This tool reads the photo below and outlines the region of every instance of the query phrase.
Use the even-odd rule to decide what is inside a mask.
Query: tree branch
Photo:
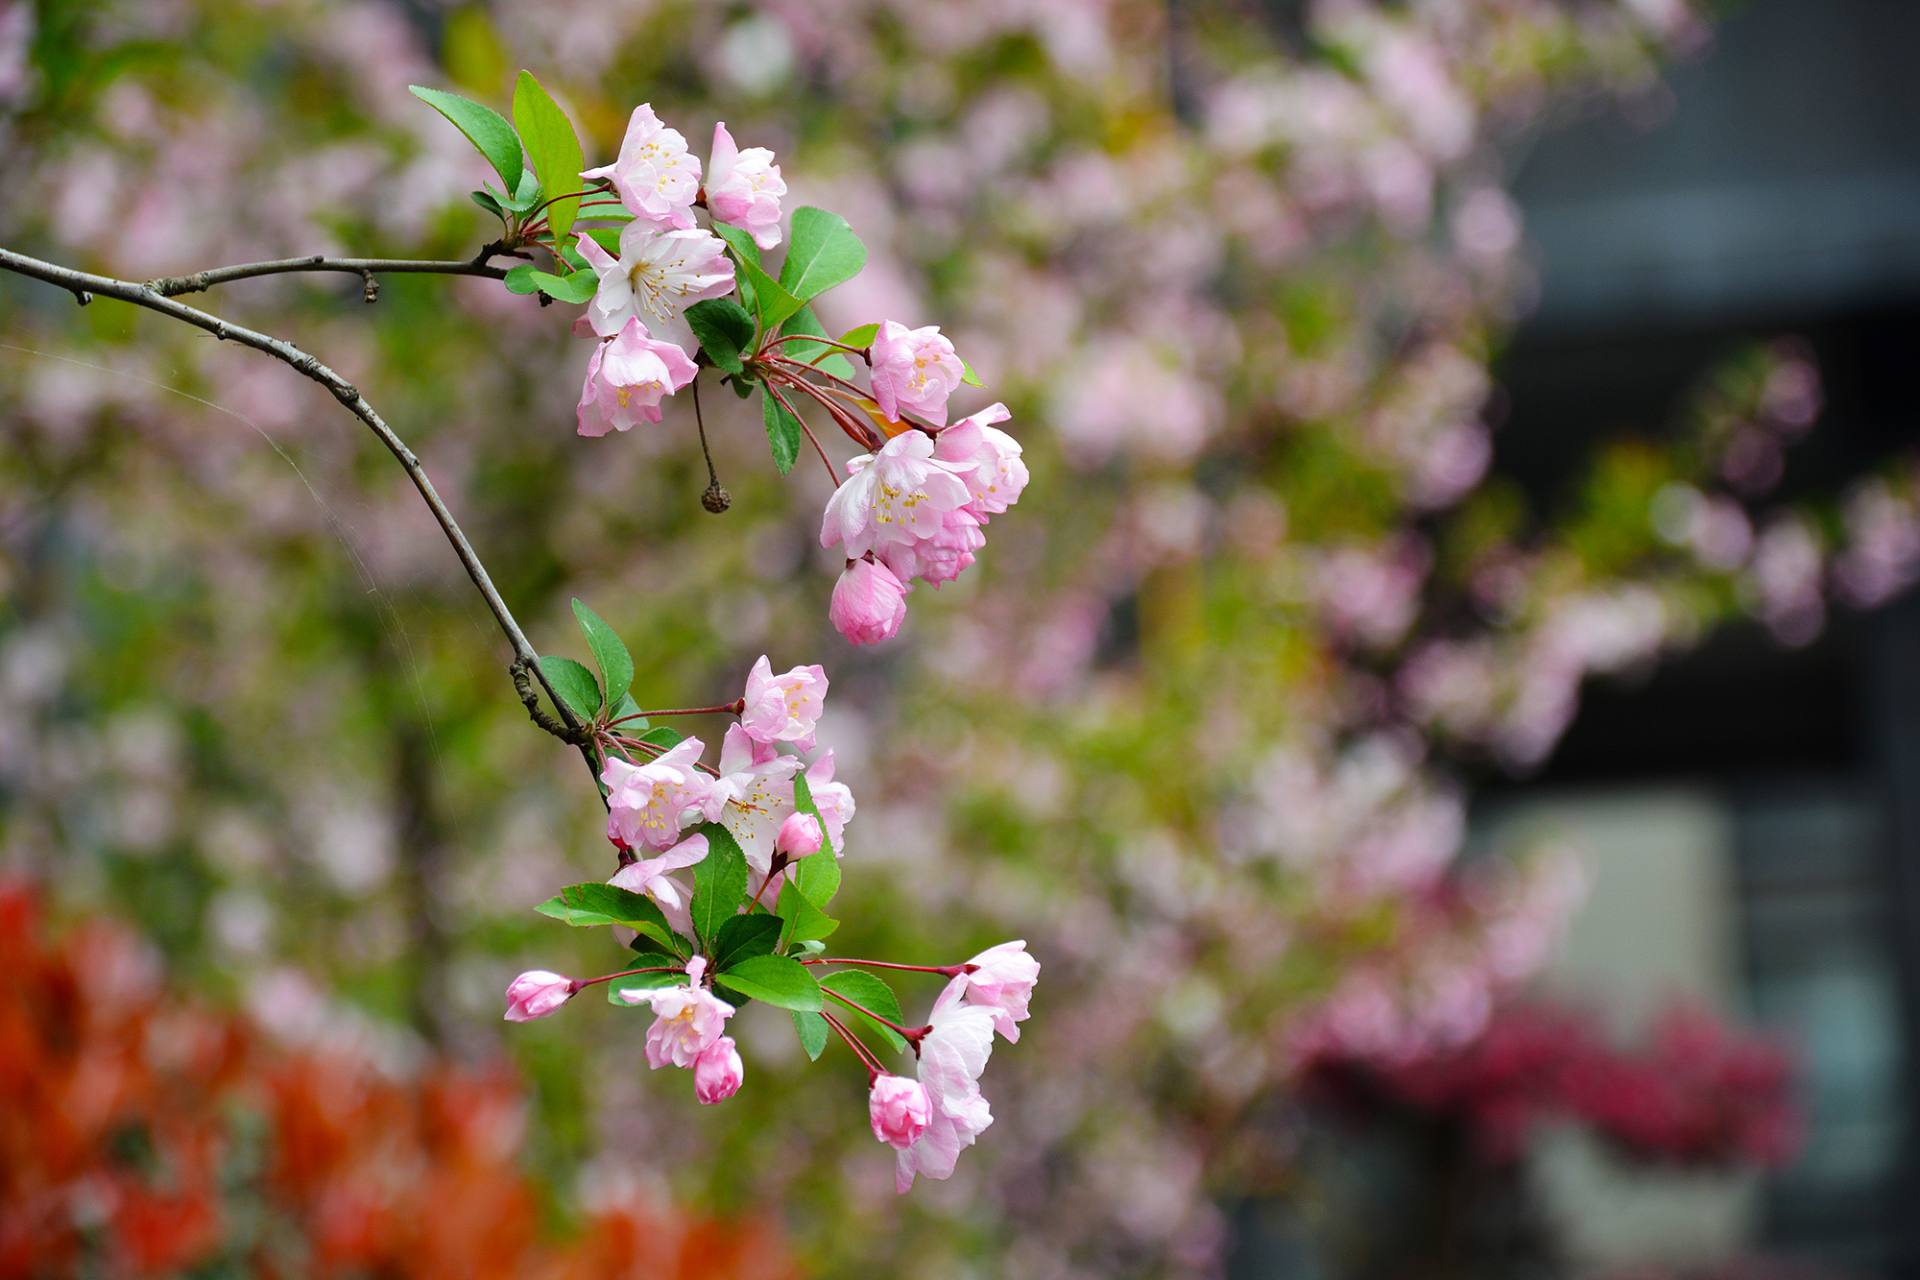
[[[554,689],[539,665],[539,657],[491,580],[487,570],[425,472],[418,458],[352,384],[307,352],[283,340],[227,321],[163,295],[156,284],[150,285],[83,272],[0,248],[0,268],[67,289],[83,304],[94,296],[114,298],[157,312],[206,331],[222,341],[233,340],[275,358],[326,389],[368,427],[407,472],[514,651],[515,686],[526,688],[522,671],[536,679],[559,712],[559,738],[577,746],[596,777],[586,729]],[[184,292],[248,274],[270,274],[253,268],[372,270],[357,260],[300,259],[291,261],[309,265],[254,264],[246,268],[222,268],[188,277]],[[498,270],[478,262],[451,264],[457,274],[492,274]],[[541,727],[555,733],[551,717],[535,716]],[[400,269],[423,270],[447,264],[413,264]],[[319,262],[354,263],[352,267],[312,266]]]
[[[367,276],[378,274],[429,274],[504,278],[508,268],[491,265],[489,259],[503,249],[491,244],[472,260],[430,260],[338,258],[321,255],[256,262],[209,269],[183,276],[157,278],[144,286],[164,299],[205,290],[224,283],[263,276],[305,272],[334,272]]]

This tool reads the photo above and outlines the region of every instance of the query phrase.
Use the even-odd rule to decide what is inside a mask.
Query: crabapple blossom
[[[973,498],[964,481],[945,464],[934,460],[934,441],[919,431],[908,431],[888,441],[877,453],[859,456],[848,462],[849,475],[830,498],[823,514],[821,544],[825,547],[842,546],[850,559],[902,545],[909,547],[940,534],[945,513],[966,505]]]
[[[806,778],[816,811],[824,823],[826,837],[838,855],[844,854],[844,834],[846,826],[855,816],[856,806],[851,790],[845,784],[835,780],[835,758],[830,748],[823,752],[807,769]]]
[[[736,1010],[701,985],[708,963],[704,956],[695,956],[686,965],[690,985],[641,990],[625,989],[618,994],[626,1004],[649,1004],[657,1018],[646,1035],[645,1050],[650,1068],[656,1069],[669,1064],[683,1068],[693,1067],[702,1054],[719,1040],[726,1021]]]
[[[701,1052],[694,1062],[694,1078],[696,1098],[702,1105],[713,1105],[725,1100],[737,1092],[743,1080],[744,1066],[732,1037],[721,1035]]]
[[[971,1006],[987,1009],[992,1015],[995,1028],[1009,1043],[1018,1042],[1019,1035],[1018,1023],[1027,1019],[1029,1002],[1040,970],[1039,962],[1027,953],[1024,939],[997,945],[973,957],[968,963],[966,972],[955,980],[956,985],[963,983],[963,999]]]
[[[704,744],[691,736],[655,758],[639,766],[614,757],[608,760],[600,779],[608,788],[608,836],[616,843],[627,848],[667,849],[677,843],[688,812],[707,805],[713,784],[697,768]]]
[[[931,1116],[931,1103],[926,1088],[919,1081],[887,1073],[876,1075],[870,1087],[870,1124],[876,1139],[904,1152],[924,1135]]]
[[[603,436],[610,430],[625,432],[640,421],[661,422],[660,400],[685,387],[697,374],[697,366],[677,344],[653,339],[637,316],[629,317],[616,336],[597,347],[591,356],[576,413],[578,434],[589,437]]]
[[[933,1006],[929,1030],[919,1042],[918,1080],[925,1088],[930,1102],[928,1124],[919,1139],[897,1153],[896,1189],[903,1193],[910,1188],[917,1174],[936,1179],[950,1178],[961,1150],[970,1145],[993,1123],[990,1109],[977,1084],[991,1053],[995,1020],[990,1010],[964,1003],[965,975],[952,980]]]
[[[680,885],[668,877],[670,872],[702,863],[710,851],[706,835],[695,834],[679,842],[657,857],[633,862],[621,867],[607,882],[617,887],[648,896],[658,905],[672,928],[683,935],[691,933],[689,908]]]
[[[775,851],[790,860],[812,855],[822,849],[822,824],[810,814],[795,812],[787,817],[781,825],[775,840]]]
[[[753,666],[747,679],[740,724],[754,741],[765,744],[784,741],[793,743],[804,752],[814,747],[814,728],[822,712],[828,680],[822,667],[817,664],[793,668],[779,676],[773,676],[768,658],[762,655]]]
[[[974,563],[975,553],[985,545],[985,534],[980,530],[984,520],[969,506],[943,513],[941,530],[931,538],[915,544],[893,544],[879,553],[898,576],[909,579],[916,577],[936,587],[953,580]]]
[[[1017,502],[1030,476],[1022,456],[1022,446],[1014,437],[992,425],[1007,420],[1012,416],[1004,404],[997,402],[942,429],[935,438],[935,458],[959,473],[974,498],[969,508],[979,516],[982,524],[992,515],[1003,513]]]
[[[830,599],[829,618],[836,630],[851,643],[858,645],[873,644],[892,638],[904,623],[906,616],[905,587],[886,566],[864,559],[851,560],[836,583]]]
[[[504,1017],[507,1021],[522,1022],[546,1016],[556,1011],[572,997],[576,989],[573,979],[549,971],[535,970],[521,973],[506,990],[507,1005]]]
[[[700,161],[689,152],[685,136],[661,122],[649,104],[643,103],[632,111],[618,158],[611,164],[584,171],[579,175],[584,180],[610,179],[624,206],[639,220],[681,229],[693,227],[692,206],[700,185]]]
[[[683,346],[693,341],[680,313],[697,301],[727,295],[735,286],[734,270],[725,253],[725,243],[709,230],[698,228],[667,230],[638,219],[621,229],[617,259],[585,232],[578,239],[578,250],[599,281],[596,292],[587,304],[586,319],[594,332],[605,338],[616,335],[631,317],[664,329]]]
[[[717,221],[735,225],[749,232],[761,250],[773,249],[781,242],[781,199],[787,190],[772,151],[762,147],[738,149],[724,122],[717,122],[715,128],[704,193],[708,212]]]
[[[737,724],[727,729],[720,760],[720,776],[710,788],[706,813],[708,820],[721,822],[738,843],[750,867],[764,877],[769,874],[778,831],[785,816],[793,811],[794,797],[792,778],[801,763],[793,757],[776,755],[752,741],[743,727]]]
[[[918,415],[936,427],[946,424],[947,400],[962,381],[966,370],[950,341],[934,325],[911,329],[891,320],[882,323],[869,349],[870,383],[876,400],[887,420],[899,422],[902,412]]]

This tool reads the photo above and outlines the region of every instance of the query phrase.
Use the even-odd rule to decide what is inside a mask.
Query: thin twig
[[[224,283],[263,276],[308,272],[336,272],[366,276],[374,274],[434,274],[504,279],[508,269],[487,262],[492,253],[484,253],[473,260],[430,260],[337,258],[321,255],[247,263],[210,269],[182,276],[158,278],[148,282],[145,287],[162,298],[203,291]]]
[[[0,248],[0,268],[66,289],[78,296],[109,296],[156,312],[206,331],[222,341],[232,340],[275,358],[326,389],[368,427],[407,472],[508,641],[514,655],[514,664],[537,680],[559,712],[566,734],[556,735],[579,746],[591,769],[592,751],[578,738],[586,729],[556,691],[539,665],[539,657],[492,581],[483,563],[435,488],[416,455],[351,383],[307,352],[283,340],[228,321],[171,299],[151,285],[83,272]],[[185,278],[190,284],[183,291],[207,287],[198,276],[217,277],[208,284],[241,277],[232,273],[269,274],[253,268],[277,267],[282,264],[251,264],[246,268],[222,268]],[[489,274],[498,269],[476,262],[434,265],[453,267],[453,274]],[[324,269],[308,258],[304,267],[281,267],[285,270]],[[357,261],[353,270],[375,269]]]

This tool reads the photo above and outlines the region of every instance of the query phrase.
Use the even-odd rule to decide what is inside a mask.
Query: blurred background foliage
[[[1893,460],[1788,503],[1776,497],[1788,450],[1817,419],[1822,388],[1805,349],[1787,340],[1718,350],[1682,403],[1576,455],[1571,481],[1546,493],[1502,473],[1495,363],[1539,284],[1508,182],[1511,156],[1557,122],[1659,100],[1665,61],[1709,55],[1709,18],[1677,0],[1328,0],[1310,5],[1095,3],[469,4],[423,0],[168,1],[0,7],[0,114],[8,247],[133,279],[300,253],[466,257],[495,233],[466,197],[485,165],[406,85],[445,85],[498,105],[522,65],[553,88],[602,157],[643,99],[703,149],[712,121],[778,153],[794,197],[845,214],[873,252],[865,273],[821,301],[830,331],[885,317],[943,326],[1014,418],[1035,481],[966,582],[920,594],[898,644],[854,653],[824,625],[833,559],[816,546],[825,481],[804,467],[778,485],[752,415],[707,397],[729,514],[709,516],[690,414],[620,438],[577,439],[570,416],[586,354],[565,314],[484,281],[389,277],[371,306],[352,277],[248,281],[190,301],[298,342],[350,377],[420,453],[541,650],[577,651],[567,600],[585,598],[630,640],[643,705],[730,699],[753,658],[826,663],[834,682],[823,732],[857,798],[836,951],[943,962],[1022,936],[1046,965],[1034,1022],[985,1078],[998,1123],[953,1179],[896,1201],[849,1062],[806,1065],[783,1015],[742,1018],[747,1087],[719,1109],[647,1077],[635,1017],[591,1002],[506,1034],[499,992],[522,967],[601,973],[617,960],[529,911],[558,887],[612,869],[580,764],[524,722],[497,634],[404,477],[329,397],[272,363],[129,308],[0,278],[0,858],[65,913],[117,916],[159,951],[174,986],[238,1009],[287,1046],[353,1044],[399,1073],[429,1055],[518,1066],[532,1106],[519,1159],[552,1211],[635,1179],[708,1215],[768,1222],[810,1273],[856,1275],[912,1258],[916,1275],[1209,1275],[1254,1265],[1247,1206],[1301,1205],[1315,1274],[1396,1273],[1345,1255],[1302,1073],[1395,1080],[1481,1052],[1579,899],[1580,871],[1550,837],[1468,841],[1468,798],[1547,761],[1591,676],[1641,672],[1739,618],[1805,642],[1834,600],[1869,607],[1906,586],[1920,560],[1911,465]],[[1735,1166],[1786,1155],[1783,1067],[1742,1075],[1768,1141],[1668,1142],[1715,1090],[1681,1096],[1630,1158]],[[1430,1274],[1516,1273],[1560,1256],[1557,1242],[1508,1234],[1496,1261],[1453,1227],[1410,1220],[1400,1244]]]

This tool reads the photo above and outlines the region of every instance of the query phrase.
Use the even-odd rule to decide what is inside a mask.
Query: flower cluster
[[[577,218],[594,224],[565,244],[549,214],[545,225],[558,266],[573,268],[564,277],[527,271],[521,285],[587,305],[575,331],[596,338],[575,414],[579,435],[596,437],[662,421],[662,401],[694,384],[702,362],[718,369],[745,395],[757,386],[777,466],[790,470],[804,435],[837,483],[822,523],[822,546],[843,548],[848,562],[831,596],[830,619],[849,642],[869,645],[895,636],[906,617],[905,597],[916,580],[938,586],[957,578],[984,545],[984,525],[1015,503],[1029,480],[1020,444],[997,425],[1012,416],[1001,402],[949,424],[949,399],[974,375],[936,325],[912,328],[890,319],[828,339],[810,310],[811,297],[858,272],[866,251],[841,218],[813,209],[796,210],[794,238],[777,279],[763,269],[759,253],[780,246],[784,181],[769,149],[739,148],[723,123],[717,124],[705,177],[685,138],[644,104],[634,109],[617,160],[578,174],[589,186]],[[799,410],[807,398],[865,451],[838,470]],[[868,366],[868,388],[858,387],[850,357]],[[695,209],[704,207],[711,226],[696,223]]]
[[[996,1034],[1017,1042],[1040,967],[1021,941],[1000,944],[959,965],[933,966],[825,957],[823,941],[838,925],[826,912],[840,882],[839,860],[855,805],[850,789],[835,779],[832,752],[814,750],[830,682],[820,665],[797,666],[777,675],[764,655],[751,667],[742,696],[727,704],[673,711],[627,710],[627,690],[614,688],[612,672],[633,672],[623,644],[592,611],[575,602],[606,691],[583,666],[579,673],[594,689],[593,746],[602,756],[608,833],[622,864],[606,884],[573,885],[539,910],[576,926],[613,925],[633,930],[631,967],[584,980],[540,969],[522,973],[507,987],[505,1019],[521,1022],[553,1014],[587,987],[605,984],[611,1003],[652,1010],[644,1051],[649,1067],[690,1069],[698,1102],[716,1105],[738,1092],[746,1072],[728,1021],[751,999],[789,1010],[806,1053],[817,1058],[830,1034],[839,1036],[868,1072],[872,1132],[897,1152],[896,1186],[904,1193],[918,1174],[944,1179],[993,1117],[979,1086]],[[921,1027],[904,1026],[898,997],[874,969],[935,973],[950,979]],[[696,714],[732,715],[717,768],[704,763],[702,740],[648,724],[653,719]],[[918,1059],[916,1079],[890,1073],[861,1033],[864,1029]]]

